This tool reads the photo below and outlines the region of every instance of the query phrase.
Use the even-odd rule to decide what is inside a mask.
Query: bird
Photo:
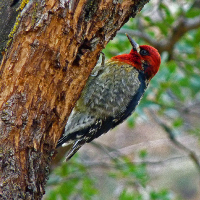
[[[58,140],[57,147],[68,145],[70,146],[66,156],[66,161],[70,159],[85,143],[88,143],[117,126],[130,116],[134,111],[136,107],[139,103],[144,93],[148,86],[151,79],[155,76],[159,69],[161,62],[161,58],[158,50],[151,46],[147,45],[138,45],[127,33],[126,35],[132,46],[130,53],[115,56],[108,60],[98,64],[93,69],[81,94],[81,95],[71,113],[69,117],[60,139]]]

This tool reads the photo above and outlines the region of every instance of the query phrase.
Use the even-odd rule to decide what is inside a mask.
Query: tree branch
[[[161,126],[165,131],[168,135],[169,138],[174,145],[178,148],[182,150],[187,153],[196,166],[199,173],[200,175],[200,162],[197,155],[196,154],[196,153],[181,143],[177,140],[174,133],[172,128],[171,128],[160,120],[154,113],[151,109],[151,115],[157,124]]]
[[[166,39],[159,41],[161,40],[156,40],[150,37],[146,32],[139,30],[130,30],[124,29],[124,28],[119,31],[120,34],[128,33],[131,37],[135,37],[135,36],[140,38],[147,42],[151,45],[155,47],[161,53],[165,51],[172,55],[173,50],[175,45],[180,39],[184,34],[191,30],[196,29],[200,27],[200,20],[199,16],[191,19],[188,19],[183,16],[180,16],[176,21],[171,28],[171,33]]]

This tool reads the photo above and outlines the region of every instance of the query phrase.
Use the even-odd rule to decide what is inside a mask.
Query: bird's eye
[[[147,50],[143,49],[140,50],[140,55],[144,56],[149,55],[149,52]]]

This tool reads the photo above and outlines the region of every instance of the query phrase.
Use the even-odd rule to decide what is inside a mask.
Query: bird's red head
[[[126,63],[131,65],[139,70],[142,70],[146,76],[147,79],[150,80],[153,78],[158,71],[160,66],[161,60],[161,58],[159,52],[154,47],[147,45],[143,45],[139,46],[131,37],[127,35],[127,36],[133,47],[129,54],[124,54],[116,56],[111,58],[113,60],[117,60],[121,62]]]

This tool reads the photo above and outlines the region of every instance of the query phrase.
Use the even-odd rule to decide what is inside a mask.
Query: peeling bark
[[[30,0],[21,12],[21,16],[15,25],[18,26],[13,36],[12,41],[3,58],[0,70],[0,165],[1,169],[0,180],[0,199],[41,199],[45,190],[44,188],[48,175],[52,157],[54,153],[56,144],[67,121],[69,115],[81,92],[92,69],[95,65],[98,59],[100,52],[121,27],[130,17],[134,17],[147,1],[133,0],[59,0]]]

